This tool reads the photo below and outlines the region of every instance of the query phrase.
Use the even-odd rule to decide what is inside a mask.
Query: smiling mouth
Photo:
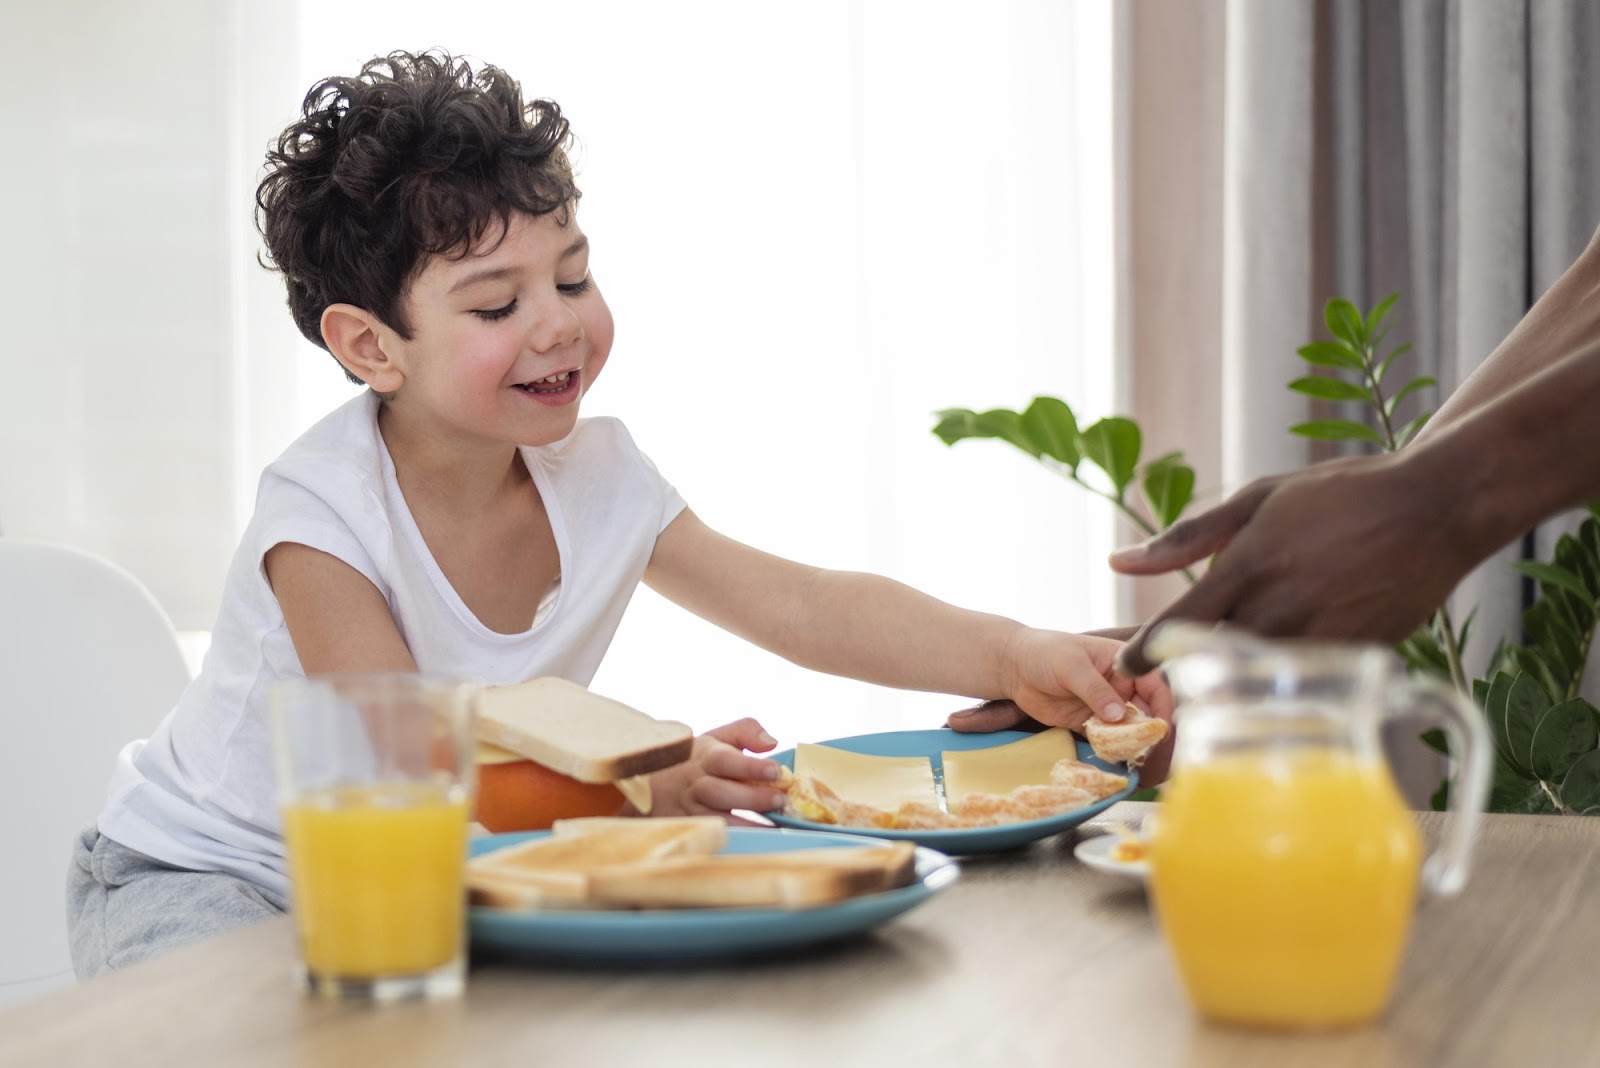
[[[564,371],[539,380],[517,384],[513,387],[526,393],[547,394],[555,394],[563,392],[573,387],[575,383],[574,371]]]

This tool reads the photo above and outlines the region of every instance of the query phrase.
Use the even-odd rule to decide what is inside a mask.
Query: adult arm
[[[1411,447],[1398,454],[1342,460],[1259,481],[1208,513],[1176,524],[1151,542],[1112,554],[1112,568],[1130,574],[1155,574],[1216,554],[1202,580],[1148,622],[1124,648],[1118,663],[1130,673],[1151,669],[1143,647],[1150,629],[1167,618],[1229,621],[1267,635],[1398,640],[1426,619],[1465,573],[1488,555],[1541,520],[1600,495],[1600,441],[1593,429],[1600,406],[1600,311],[1595,307],[1596,245],[1590,244],[1575,283],[1546,294],[1535,328],[1512,334],[1476,387]]]

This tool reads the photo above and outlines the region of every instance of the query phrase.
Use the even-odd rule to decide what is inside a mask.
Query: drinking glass
[[[478,688],[456,680],[397,673],[292,678],[276,684],[271,694],[276,766],[297,943],[297,975],[305,991],[321,996],[365,1001],[456,996],[464,985],[464,870],[474,775],[472,728]]]

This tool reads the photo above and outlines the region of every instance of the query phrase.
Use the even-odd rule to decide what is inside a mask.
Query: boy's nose
[[[575,342],[583,335],[582,324],[575,311],[559,298],[543,300],[535,311],[530,328],[529,344],[537,352],[543,353]]]

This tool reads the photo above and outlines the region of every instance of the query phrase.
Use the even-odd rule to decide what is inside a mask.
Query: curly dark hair
[[[513,210],[537,216],[557,212],[563,223],[579,196],[568,155],[570,125],[552,100],[523,101],[519,84],[502,70],[438,52],[395,52],[366,62],[356,77],[328,77],[312,87],[303,101],[301,117],[284,130],[267,156],[267,173],[256,192],[256,222],[268,249],[263,264],[284,274],[290,312],[303,335],[325,349],[320,317],[330,303],[349,303],[369,311],[406,339],[411,336],[402,303],[405,291],[432,255],[465,255],[496,222],[503,233]]]

